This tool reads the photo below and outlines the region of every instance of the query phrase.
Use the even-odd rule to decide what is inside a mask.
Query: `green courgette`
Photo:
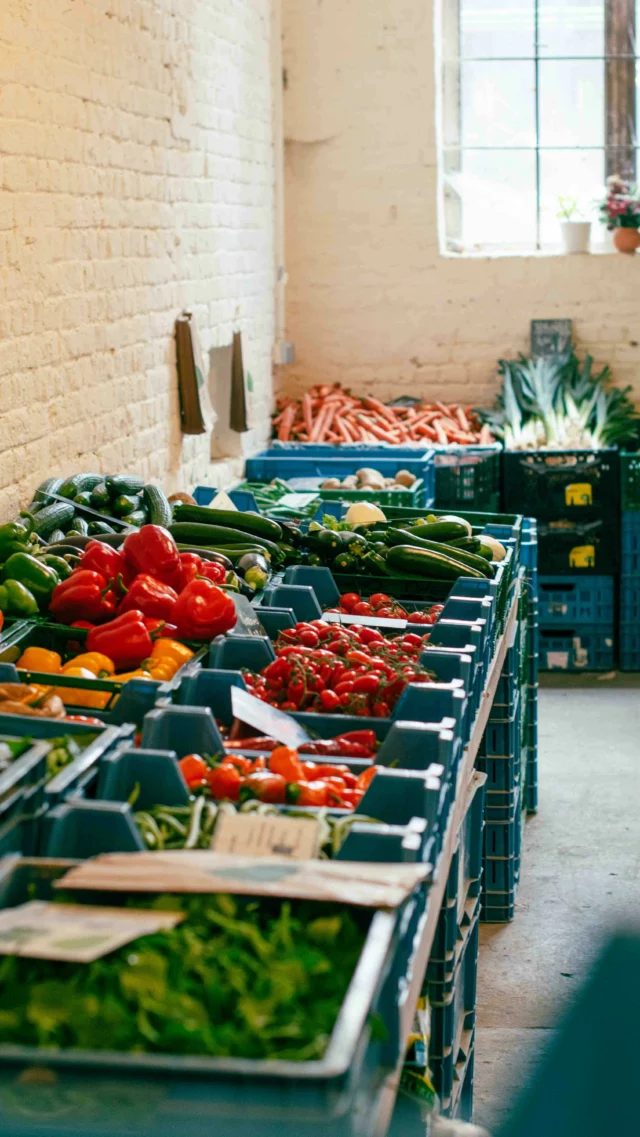
[[[466,537],[464,538],[460,538],[447,542],[450,546],[464,550],[471,553],[479,554],[481,543],[478,537]]]
[[[36,513],[33,519],[33,531],[39,536],[47,539],[50,533],[56,529],[63,529],[74,519],[75,513],[74,506],[69,502],[54,502]]]
[[[485,559],[467,551],[444,544],[425,540],[412,534],[405,530],[388,527],[388,538],[389,544],[396,547],[400,545],[407,545],[435,553],[443,553],[458,562],[476,570],[487,578],[493,578],[493,571]]]
[[[148,522],[148,516],[146,510],[142,509],[138,509],[126,515],[125,519],[128,525],[140,527]]]
[[[110,499],[110,495],[105,482],[103,481],[93,488],[90,495],[92,508],[97,509],[103,508],[109,505]]]
[[[444,552],[434,551],[411,545],[399,545],[390,548],[386,563],[389,567],[399,572],[421,576],[426,579],[443,580],[455,580],[462,576],[468,576],[478,579],[486,579],[485,574],[448,556]]]
[[[413,524],[405,526],[406,530],[413,536],[439,543],[447,543],[453,540],[469,536],[468,529],[464,523],[452,521],[437,521],[430,523]]]
[[[493,561],[493,549],[489,546],[485,544],[480,539],[480,547],[478,553],[478,555],[490,562]]]
[[[178,543],[197,545],[201,547],[214,547],[220,544],[240,545],[247,544],[247,533],[239,530],[221,526],[200,524],[191,522],[175,522],[167,528]],[[279,563],[283,557],[278,545],[270,541],[251,534],[251,542],[264,547],[271,553],[274,561]]]
[[[78,494],[86,491],[90,491],[103,480],[102,475],[87,473],[79,473],[65,480],[60,486],[57,492],[59,496],[74,500]]]
[[[222,510],[201,506],[195,506],[181,502],[176,502],[173,512],[174,520],[178,522],[190,522],[231,528],[260,537],[271,542],[278,542],[283,535],[281,526],[276,522],[253,513],[246,513],[235,510]]]
[[[143,492],[143,502],[147,512],[150,523],[166,527],[171,524],[173,511],[171,505],[162,490],[158,487],[154,485],[145,485]]]
[[[134,475],[112,475],[104,479],[107,489],[112,499],[119,497],[121,494],[134,495],[142,493],[145,483],[141,477]]]

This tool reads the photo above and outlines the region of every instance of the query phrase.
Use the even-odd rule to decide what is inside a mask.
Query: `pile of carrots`
[[[493,441],[489,427],[482,424],[472,408],[439,402],[408,407],[391,407],[372,397],[355,397],[336,383],[332,386],[317,385],[303,395],[302,399],[279,398],[273,423],[274,433],[280,441],[294,440],[312,442],[350,443],[355,442],[382,442],[398,444],[429,442],[445,445],[453,443],[487,445]]]

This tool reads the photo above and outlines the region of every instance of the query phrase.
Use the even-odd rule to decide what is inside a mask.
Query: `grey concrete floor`
[[[640,913],[640,694],[636,686],[582,676],[581,682],[555,686],[562,681],[548,677],[540,694],[540,801],[538,815],[526,822],[521,879],[514,921],[506,925],[482,925],[479,967],[474,1121],[495,1132],[508,1112],[510,1101],[541,1053],[565,1005],[584,980],[606,933],[621,918]]]

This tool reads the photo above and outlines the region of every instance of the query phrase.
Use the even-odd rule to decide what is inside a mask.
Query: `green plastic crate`
[[[501,445],[497,443],[489,446],[454,446],[436,449],[435,457],[436,479],[436,503],[438,508],[482,510],[499,509],[500,491]]]
[[[623,452],[620,455],[621,479],[621,509],[628,511],[640,511],[640,453]]]
[[[419,511],[427,507],[421,505],[424,495],[424,479],[417,479],[412,486],[401,490],[386,489],[375,491],[368,489],[317,489],[318,497],[323,501],[339,501],[347,503],[360,502],[370,502],[379,506],[401,506],[411,508]]]

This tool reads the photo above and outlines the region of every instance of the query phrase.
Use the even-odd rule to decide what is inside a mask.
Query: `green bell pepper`
[[[71,565],[63,557],[52,554],[48,554],[39,558],[39,561],[55,571],[60,580],[65,580],[70,576],[73,570]]]
[[[0,610],[10,615],[31,616],[39,613],[38,603],[31,591],[17,580],[8,580],[0,586]]]
[[[33,518],[23,519],[6,523],[0,526],[0,562],[4,562],[13,554],[28,550],[33,527]]]
[[[57,572],[41,560],[27,553],[19,552],[9,557],[2,570],[2,579],[6,582],[10,580],[17,581],[27,587],[38,601],[47,602],[60,579]]]

